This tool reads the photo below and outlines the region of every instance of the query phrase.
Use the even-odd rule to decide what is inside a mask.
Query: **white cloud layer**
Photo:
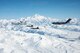
[[[0,53],[80,53],[80,19],[74,18],[72,18],[71,22],[67,24],[63,25],[53,25],[52,22],[55,21],[53,22],[60,21],[66,21],[66,19],[64,20],[52,18],[50,18],[38,15],[35,15],[35,16],[24,18],[19,19],[15,20],[16,19],[8,20],[0,20]],[[32,27],[29,26],[33,25],[33,28],[40,27],[38,28],[40,29],[32,29]]]

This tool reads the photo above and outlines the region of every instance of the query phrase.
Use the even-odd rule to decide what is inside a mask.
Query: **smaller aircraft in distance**
[[[33,27],[33,25],[29,25],[31,26],[26,26],[29,27]]]
[[[35,27],[37,28],[30,28],[33,29],[39,29],[39,27]]]

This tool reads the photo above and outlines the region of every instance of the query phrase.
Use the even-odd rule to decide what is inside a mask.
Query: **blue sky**
[[[0,18],[3,19],[9,19],[16,18],[14,19],[27,16],[31,16],[35,14],[38,14],[50,17],[59,18],[66,18],[71,17],[75,18],[73,17],[80,18],[80,0],[0,0]]]

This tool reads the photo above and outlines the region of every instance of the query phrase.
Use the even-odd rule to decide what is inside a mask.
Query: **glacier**
[[[53,20],[54,22],[59,21],[66,21],[67,19],[68,18],[64,19],[52,18],[39,15],[35,15],[33,16],[28,17],[17,19],[11,19],[9,20],[5,19],[1,19],[0,22],[0,53],[80,53],[80,19],[78,18],[72,18],[71,22],[67,24],[61,25],[56,25],[52,24]],[[32,24],[34,28],[39,27],[39,29],[31,29],[33,28],[28,26],[31,26]]]

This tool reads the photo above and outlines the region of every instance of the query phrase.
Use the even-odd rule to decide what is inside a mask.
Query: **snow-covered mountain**
[[[0,53],[80,53],[80,19],[78,18],[72,18],[72,21],[71,19],[70,23],[62,25],[55,25],[51,23],[53,22],[57,22],[58,20],[58,22],[62,21],[66,21],[68,19],[59,19],[47,17],[39,15],[34,15],[34,16],[22,18],[21,19],[17,19],[5,20],[7,19],[3,20],[0,20]],[[33,29],[37,27],[38,27],[40,28],[38,29]],[[34,26],[31,26],[32,25]]]

